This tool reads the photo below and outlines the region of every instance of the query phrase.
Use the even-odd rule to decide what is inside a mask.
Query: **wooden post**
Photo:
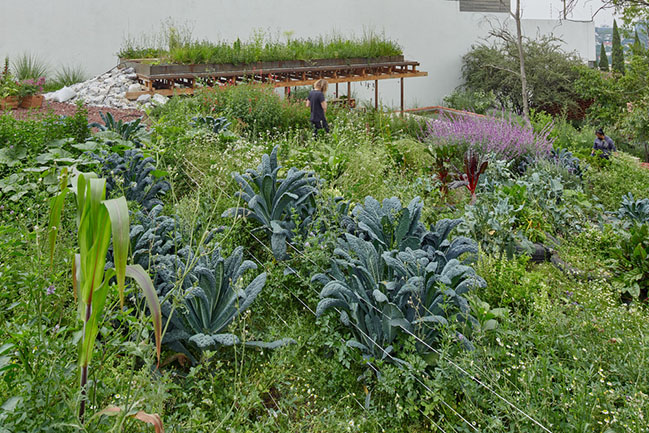
[[[347,82],[347,104],[350,108],[351,106],[351,82]]]
[[[337,81],[335,84],[335,98],[337,99],[339,96],[339,84]]]
[[[400,78],[400,100],[401,116],[403,116],[404,110],[404,77]]]
[[[378,110],[379,102],[379,97],[378,84],[378,80],[375,80],[375,110]]]

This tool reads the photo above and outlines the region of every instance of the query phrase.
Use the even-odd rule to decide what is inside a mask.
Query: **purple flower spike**
[[[426,136],[434,141],[439,141],[447,143],[467,144],[475,150],[483,154],[495,154],[498,158],[508,160],[515,159],[526,155],[537,156],[549,153],[552,149],[553,139],[548,138],[552,128],[552,123],[537,134],[532,127],[518,121],[511,116],[507,117],[503,113],[502,117],[466,116],[444,116],[428,122]]]
[[[55,292],[55,287],[52,283],[50,286],[46,288],[46,294],[49,295],[53,295]]]

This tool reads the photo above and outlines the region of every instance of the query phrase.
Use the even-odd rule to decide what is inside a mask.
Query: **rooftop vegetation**
[[[335,34],[305,39],[294,39],[287,35],[282,41],[259,32],[254,34],[248,41],[241,41],[238,37],[234,42],[198,40],[192,38],[189,32],[182,32],[169,25],[161,37],[142,37],[139,41],[127,38],[118,54],[120,58],[132,59],[155,58],[162,62],[190,64],[243,64],[266,61],[307,60],[334,58],[344,59],[353,58],[371,58],[401,55],[402,50],[399,44],[383,35],[369,32],[359,37],[339,35]]]

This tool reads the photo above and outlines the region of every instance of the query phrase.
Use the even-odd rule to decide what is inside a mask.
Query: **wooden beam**
[[[341,77],[337,78],[327,78],[328,83],[345,83],[378,80],[420,77],[428,76],[428,72],[417,71],[419,72],[411,72],[407,73],[375,75]],[[312,85],[318,79],[307,79],[307,80],[273,83],[274,87],[299,86],[303,86]]]
[[[193,94],[195,89],[191,88],[178,88],[174,89],[159,89],[155,90],[147,91],[126,92],[125,97],[130,100],[136,100],[140,96],[146,94],[152,95],[159,94],[165,96],[185,95],[189,95]]]

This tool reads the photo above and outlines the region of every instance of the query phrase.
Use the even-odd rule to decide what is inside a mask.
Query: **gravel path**
[[[36,119],[41,118],[51,113],[58,115],[72,116],[77,109],[75,104],[62,103],[50,101],[44,101],[43,106],[39,109],[16,109],[9,112],[12,116],[18,119]],[[99,114],[101,112],[110,112],[116,121],[120,120],[129,121],[142,117],[147,117],[143,111],[137,110],[118,109],[106,107],[84,106],[88,111],[88,121],[103,123]]]

